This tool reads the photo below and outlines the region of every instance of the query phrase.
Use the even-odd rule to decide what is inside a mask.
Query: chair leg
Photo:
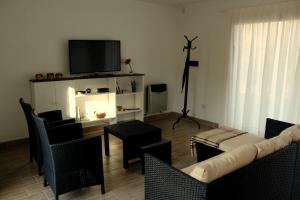
[[[40,166],[38,166],[38,175],[41,176],[43,175],[42,170]]]
[[[30,154],[30,163],[34,162],[33,161],[33,157],[31,153]]]
[[[105,194],[105,187],[103,182],[101,185],[101,193],[104,194]]]
[[[48,184],[45,178],[44,177],[43,186],[46,187],[48,186]]]

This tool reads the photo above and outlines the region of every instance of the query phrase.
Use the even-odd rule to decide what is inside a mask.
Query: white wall
[[[201,3],[187,5],[183,8],[153,4],[131,0],[0,0],[0,86],[1,94],[0,107],[1,113],[0,142],[24,138],[28,136],[25,119],[18,103],[19,97],[24,97],[28,102],[30,98],[29,80],[33,77],[35,73],[60,72],[68,75],[68,54],[67,43],[68,39],[119,39],[122,43],[122,57],[129,57],[133,59],[134,71],[146,74],[146,83],[153,83],[166,82],[169,86],[169,110],[180,112],[183,104],[183,96],[180,92],[181,79],[186,54],[181,51],[186,42],[182,35],[186,34],[191,37],[198,35],[199,39],[194,43],[199,48],[192,53],[192,58],[200,61],[200,67],[191,69],[189,101],[189,107],[193,116],[215,122],[222,123],[224,114],[225,83],[228,53],[227,49],[229,34],[229,28],[225,13],[220,11],[232,8],[244,7],[284,0],[202,0]]]
[[[261,4],[268,4],[272,2],[279,2],[283,0],[204,0],[200,3],[187,5],[188,6],[183,7],[180,19],[180,24],[182,35],[186,34],[192,37],[198,34],[199,38],[194,44],[199,48],[192,53],[192,59],[200,61],[200,68],[192,69],[190,81],[191,86],[189,107],[192,109],[192,115],[202,119],[208,120],[213,122],[222,123],[224,119],[225,89],[228,61],[228,49],[230,34],[230,28],[228,14],[223,11],[230,9],[252,6],[257,6]],[[184,40],[182,36],[179,40]]]
[[[24,116],[18,103],[19,97],[24,97],[26,101],[30,101],[30,90],[29,79],[33,78],[35,73],[60,72],[68,75],[68,52],[67,43],[68,39],[117,39],[122,41],[122,57],[132,57],[134,71],[146,74],[146,83],[152,83],[165,82],[169,84],[170,96],[178,96],[176,88],[178,73],[178,60],[176,56],[178,52],[177,35],[178,31],[177,20],[179,12],[175,7],[157,5],[131,0],[14,0],[0,0],[0,89],[1,93],[0,108],[1,112],[0,119],[1,123],[0,130],[0,142],[28,137],[27,129]],[[169,98],[170,111],[178,105],[177,98]]]

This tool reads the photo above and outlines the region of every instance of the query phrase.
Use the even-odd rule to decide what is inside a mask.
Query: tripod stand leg
[[[175,122],[174,121],[173,128],[174,131],[176,125],[177,124],[181,121],[180,120],[184,118],[184,116],[180,116],[180,118],[179,116]]]
[[[188,119],[192,121],[198,125],[198,129],[200,129],[200,123],[196,120],[195,119],[188,116],[187,117]]]

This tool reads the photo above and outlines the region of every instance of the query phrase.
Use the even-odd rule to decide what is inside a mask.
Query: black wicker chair
[[[55,195],[56,200],[58,200],[58,196],[67,192],[78,189],[83,187],[101,184],[101,190],[103,195],[105,193],[103,169],[101,137],[88,138],[84,138],[56,144],[49,141],[48,135],[50,130],[48,125],[45,119],[38,117],[32,111],[31,115],[34,122],[34,127],[39,136],[41,144],[43,156],[43,166],[44,186],[50,185],[51,188]]]
[[[48,124],[54,131],[50,131],[55,133],[49,135],[51,141],[57,142],[58,141],[65,141],[80,138],[82,138],[82,132],[78,131],[75,133],[70,134],[66,134],[64,130],[68,125],[69,124],[75,123],[75,119],[69,119],[63,120],[62,118],[62,114],[60,110],[53,110],[55,111],[51,111],[40,113],[38,115],[46,119],[46,120]],[[37,162],[39,175],[43,174],[42,173],[41,169],[42,161],[42,155],[40,145],[33,128],[33,122],[32,118],[31,113],[33,110],[31,105],[27,103],[26,104],[22,98],[20,98],[19,101],[24,112],[27,123],[28,130],[29,134],[29,144],[30,162],[34,161],[33,160],[33,159]],[[57,128],[54,127],[58,127],[61,126],[61,131]],[[75,126],[79,126],[77,125],[72,125]]]

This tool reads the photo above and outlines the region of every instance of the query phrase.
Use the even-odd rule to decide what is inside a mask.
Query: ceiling
[[[204,0],[137,0],[139,1],[143,1],[153,3],[162,4],[175,5],[179,5],[192,3],[196,3]]]

